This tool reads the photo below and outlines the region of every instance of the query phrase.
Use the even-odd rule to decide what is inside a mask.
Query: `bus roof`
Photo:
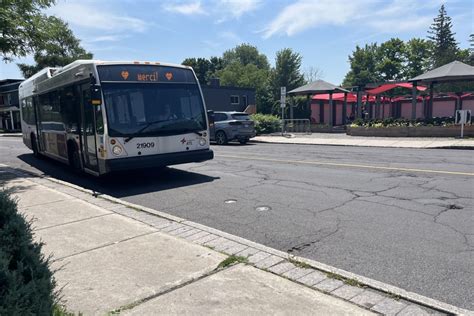
[[[68,81],[73,81],[75,76],[76,78],[78,73],[67,76],[71,71],[79,67],[82,67],[91,72],[94,66],[101,65],[156,65],[188,69],[193,69],[189,66],[181,65],[179,64],[143,61],[114,61],[92,60],[77,60],[63,67],[51,67],[45,68],[21,83],[19,89],[20,98],[31,95],[37,92],[38,85],[40,85],[40,90],[54,84],[58,80],[48,80],[51,79],[59,79],[59,77],[70,77]],[[50,84],[46,84],[46,82],[50,82]],[[80,72],[83,69],[79,69]]]

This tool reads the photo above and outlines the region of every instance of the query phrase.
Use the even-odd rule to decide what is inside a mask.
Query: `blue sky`
[[[382,42],[396,36],[404,40],[416,37],[425,38],[429,27],[441,4],[445,3],[448,14],[452,18],[457,40],[462,48],[469,48],[468,35],[474,33],[473,20],[474,1],[465,0],[325,0],[270,1],[258,0],[189,0],[185,1],[129,0],[57,0],[57,4],[46,11],[67,21],[86,49],[94,53],[95,59],[110,60],[136,60],[180,63],[187,57],[200,57],[221,56],[224,51],[242,43],[250,43],[267,55],[273,66],[276,51],[288,47],[303,55],[303,71],[312,67],[322,71],[322,79],[339,85],[349,69],[348,57],[356,46],[372,42]],[[0,78],[21,78],[15,62],[32,62],[31,57],[8,64],[0,64]]]

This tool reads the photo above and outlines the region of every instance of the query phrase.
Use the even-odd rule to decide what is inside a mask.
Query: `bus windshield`
[[[168,135],[201,131],[207,129],[204,108],[200,92],[197,84],[169,83],[102,83],[102,91],[104,96],[107,118],[109,135],[117,137],[153,136]]]

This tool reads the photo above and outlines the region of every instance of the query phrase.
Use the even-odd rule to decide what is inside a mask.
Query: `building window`
[[[240,104],[239,96],[237,95],[231,95],[230,98],[231,104],[235,105],[236,104]]]

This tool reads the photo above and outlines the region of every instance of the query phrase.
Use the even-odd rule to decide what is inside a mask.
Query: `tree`
[[[377,55],[376,67],[375,67],[379,77],[384,81],[393,80],[398,80],[402,79],[403,73],[403,68],[405,53],[405,43],[401,40],[397,38],[393,38],[381,44],[377,49],[376,57]]]
[[[250,87],[256,89],[256,104],[258,112],[267,113],[271,113],[273,104],[272,96],[270,92],[270,79],[269,81],[270,67],[267,57],[263,54],[260,54],[257,48],[248,44],[241,44],[230,50],[225,51],[222,58],[222,64],[223,68],[217,71],[216,74],[220,79],[223,85],[231,85],[239,87]]]
[[[281,50],[276,53],[275,66],[271,73],[271,85],[273,97],[276,101],[280,96],[280,87],[286,87],[287,91],[292,90],[304,84],[305,80],[303,75],[300,70],[302,61],[302,57],[299,53],[293,52],[291,48],[286,48]]]
[[[191,66],[194,70],[199,81],[203,85],[207,85],[212,77],[215,77],[217,71],[222,69],[222,58],[218,57],[211,57],[210,59],[202,58],[187,58],[181,63],[184,65]]]
[[[18,65],[25,78],[27,78],[46,67],[64,66],[78,59],[91,59],[93,55],[80,46],[80,40],[75,37],[73,33],[69,28],[67,23],[54,16],[50,16],[42,20],[40,27],[44,30],[44,34],[42,36],[42,42],[35,45],[34,60],[36,65],[18,64]]]
[[[189,66],[193,68],[196,75],[200,84],[205,85],[208,83],[207,79],[207,75],[210,69],[210,65],[211,65],[210,61],[204,58],[186,58],[181,64]]]
[[[417,38],[413,38],[405,44],[405,54],[406,64],[403,73],[404,73],[403,78],[408,79],[413,78],[421,74],[430,69],[430,61],[432,48],[431,42],[426,40]]]
[[[354,50],[351,57],[349,55],[350,69],[345,78],[343,82],[343,86],[349,87],[359,85],[364,85],[371,82],[375,82],[380,81],[380,77],[377,71],[377,53],[378,47],[376,43],[367,44],[362,48],[357,45],[355,52]]]
[[[11,62],[14,57],[23,57],[32,52],[34,48],[42,40],[42,35],[41,20],[45,17],[40,11],[49,7],[54,4],[54,0],[24,0],[20,1],[2,0],[0,7],[0,51],[3,61],[7,62]]]
[[[451,31],[452,25],[451,18],[447,14],[444,4],[439,8],[439,13],[430,27],[428,32],[429,34],[428,39],[432,42],[433,46],[432,56],[431,59],[433,68],[436,68],[453,61],[458,58],[459,50],[458,45],[454,37],[455,33]]]
[[[322,70],[316,67],[310,66],[305,69],[303,74],[304,76],[305,82],[310,83],[320,79],[324,76],[324,74]]]
[[[222,59],[224,68],[225,67],[233,63],[238,62],[244,66],[252,64],[258,67],[256,68],[262,69],[269,70],[270,68],[267,57],[263,54],[259,54],[258,48],[249,44],[241,44],[230,50],[224,51]]]
[[[223,69],[223,59],[220,57],[216,57],[214,56],[209,59],[210,63],[210,66],[208,74],[208,80],[211,78],[216,76],[216,72],[222,69]]]

